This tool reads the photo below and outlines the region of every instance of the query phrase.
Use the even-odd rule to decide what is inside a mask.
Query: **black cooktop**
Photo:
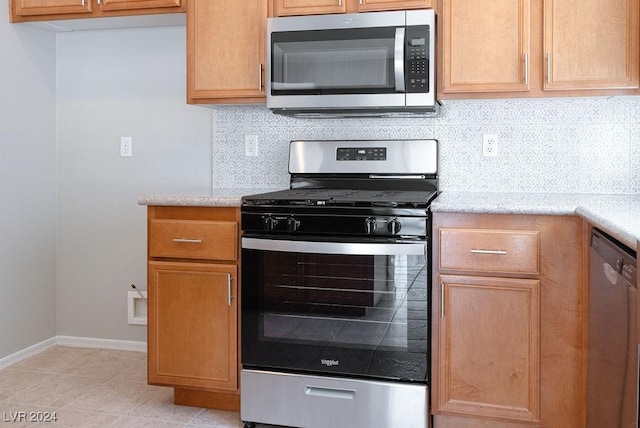
[[[266,206],[271,205],[290,206],[349,206],[416,207],[427,207],[437,193],[436,191],[416,190],[373,190],[351,189],[303,188],[297,188],[246,196],[242,198],[242,205]]]

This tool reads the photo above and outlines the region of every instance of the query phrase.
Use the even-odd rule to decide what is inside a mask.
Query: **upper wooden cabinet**
[[[544,48],[546,69],[544,84],[544,90],[622,89],[629,88],[638,88],[639,48],[638,42],[639,32],[639,19],[638,0],[583,0],[579,2],[562,0],[544,0]]]
[[[194,104],[237,103],[265,103],[265,50],[267,7],[267,0],[239,0],[235,1],[189,0],[187,14],[187,92],[188,102]]]
[[[305,15],[360,12],[373,11],[398,10],[420,8],[428,8],[432,7],[432,0],[274,0],[274,16]]]
[[[439,99],[466,98],[624,94],[638,93],[638,71],[640,64],[638,40],[640,29],[639,0],[587,0],[583,1],[535,0],[494,0],[488,8],[485,3],[472,0],[438,0],[439,23],[438,30],[439,58]]]
[[[530,0],[494,0],[488,8],[486,3],[473,0],[449,0],[443,2],[440,12],[439,30],[443,55],[442,93],[524,91],[529,90],[530,28]]]
[[[346,11],[346,0],[315,0],[311,1],[305,0],[275,0],[274,4],[275,12],[275,16],[307,15],[318,14],[345,13]]]
[[[185,0],[10,0],[10,18],[12,22],[37,21],[67,19],[150,14],[186,12]]]
[[[100,9],[104,11],[119,10],[144,9],[152,8],[173,7],[179,7],[181,4],[181,0],[100,0],[98,3]]]

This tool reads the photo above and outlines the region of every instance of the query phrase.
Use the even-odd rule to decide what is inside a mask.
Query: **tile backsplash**
[[[636,194],[640,192],[640,96],[619,97],[445,101],[437,118],[385,119],[298,119],[274,115],[263,106],[218,106],[213,109],[213,187],[250,188],[287,187],[289,178],[287,169],[289,141],[299,139],[409,139],[436,138],[439,142],[440,189],[448,191],[469,191]],[[482,157],[482,134],[498,134],[499,150],[497,157]],[[245,135],[257,135],[259,140],[259,157],[245,157]]]

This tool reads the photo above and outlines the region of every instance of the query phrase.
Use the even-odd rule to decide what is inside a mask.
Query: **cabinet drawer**
[[[232,260],[237,260],[238,223],[229,221],[200,221],[170,220],[164,219],[160,220],[152,219],[149,223],[149,257],[157,257],[199,259]]]
[[[539,274],[539,232],[526,230],[471,229],[455,228],[439,228],[439,270],[455,270]]]

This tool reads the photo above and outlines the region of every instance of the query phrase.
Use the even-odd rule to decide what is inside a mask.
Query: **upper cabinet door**
[[[474,0],[445,0],[440,2],[440,28],[442,52],[442,93],[451,93],[529,91],[530,29],[530,0],[493,0],[489,8],[486,2]]]
[[[428,8],[432,7],[432,0],[359,0],[359,11],[372,11],[395,10],[419,8]]]
[[[311,1],[307,0],[275,0],[275,16],[305,15],[340,13],[346,13],[346,0],[315,0]]]
[[[159,8],[166,7],[179,7],[181,4],[181,0],[100,0],[99,4],[101,10],[107,11],[139,9]]]
[[[206,103],[265,102],[264,79],[266,24],[266,1],[260,0],[215,1],[209,0],[190,0],[188,4],[187,19],[187,76],[188,98],[190,103]]]
[[[544,38],[546,71],[544,85],[544,90],[601,89],[613,89],[638,88],[639,47],[638,43],[639,21],[638,0],[544,0]]]
[[[51,14],[74,14],[91,13],[92,9],[92,0],[12,0],[12,9],[15,15],[22,16],[46,15]]]

